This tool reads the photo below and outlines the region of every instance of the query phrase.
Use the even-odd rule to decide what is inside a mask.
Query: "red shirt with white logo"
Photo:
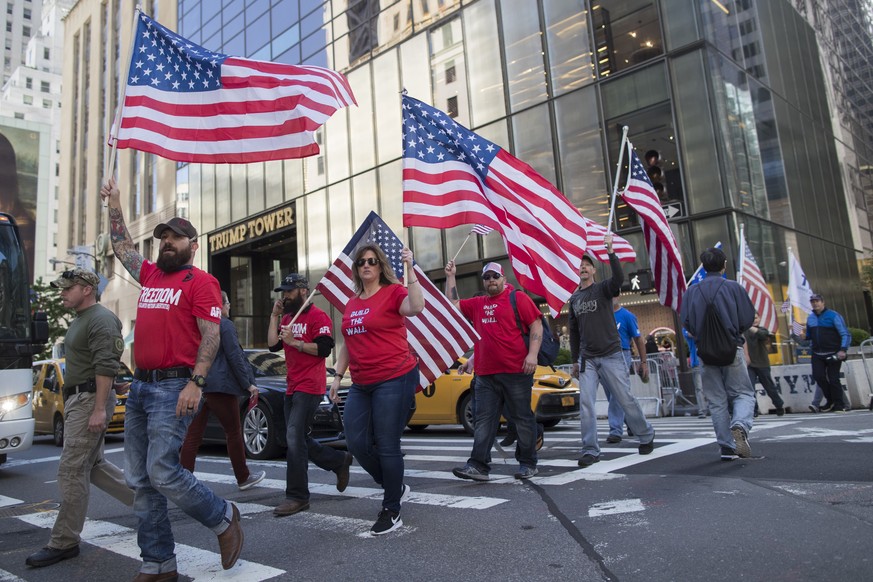
[[[494,297],[486,295],[460,300],[460,310],[482,338],[474,345],[474,366],[476,374],[483,375],[503,373],[522,374],[524,360],[528,352],[515,318],[509,295],[513,287],[507,284],[502,292]],[[541,314],[533,300],[520,290],[516,295],[516,302],[521,322],[526,330]]]
[[[140,281],[142,288],[139,298],[134,336],[136,367],[148,370],[178,367],[194,367],[201,340],[201,336],[197,322],[198,318],[219,324],[221,316],[221,298],[219,284],[212,275],[193,266],[169,273],[162,271],[151,261],[144,261],[140,271]]]
[[[287,385],[286,394],[290,395],[296,391],[311,394],[324,394],[326,390],[326,363],[325,358],[299,351],[294,347],[283,341],[287,370]],[[332,337],[332,323],[326,312],[311,304],[297,319],[291,326],[291,330],[294,340],[312,343],[316,338],[324,336]],[[285,314],[280,325],[288,325],[294,314]]]
[[[342,320],[342,332],[349,355],[349,369],[353,383],[360,385],[376,384],[408,373],[416,366],[417,360],[410,350],[403,316],[399,311],[401,304],[408,294],[407,289],[398,283],[381,287],[373,296],[366,299],[354,297],[348,301]]]

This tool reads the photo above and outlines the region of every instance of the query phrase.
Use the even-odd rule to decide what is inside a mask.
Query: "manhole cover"
[[[59,503],[51,501],[45,501],[43,502],[12,506],[10,507],[0,508],[0,518],[15,517],[28,514],[47,511],[57,509],[60,505]]]

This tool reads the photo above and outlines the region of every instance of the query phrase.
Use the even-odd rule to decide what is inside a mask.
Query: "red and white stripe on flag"
[[[627,186],[622,193],[622,199],[637,213],[641,223],[655,286],[658,291],[660,303],[678,312],[680,310],[682,297],[686,289],[686,282],[676,241],[662,208],[660,201],[647,174],[633,148],[628,140],[627,145],[629,153],[629,174]]]
[[[471,233],[482,235],[486,235],[493,231],[494,229],[485,225],[477,224],[471,229]]]
[[[746,290],[760,318],[760,325],[772,333],[777,330],[777,317],[775,305],[762,273],[758,266],[743,234],[741,240],[741,247],[740,251],[741,263],[739,274],[739,282]]]
[[[608,263],[609,259],[604,240],[605,236],[608,232],[606,228],[586,217],[582,217],[586,224],[588,252],[601,262]],[[613,234],[613,250],[620,261],[629,262],[634,262],[636,259],[636,254],[633,248],[627,240],[617,235]]]

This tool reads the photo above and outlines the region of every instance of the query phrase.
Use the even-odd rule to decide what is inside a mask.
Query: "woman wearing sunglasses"
[[[338,401],[337,391],[347,369],[351,373],[352,385],[348,394],[344,411],[344,424],[348,449],[359,463],[384,489],[382,508],[371,530],[371,535],[383,535],[403,525],[400,516],[401,502],[411,488],[403,483],[404,466],[400,441],[419,382],[418,362],[408,343],[404,319],[422,312],[425,299],[412,267],[413,253],[406,247],[400,256],[406,265],[407,288],[400,284],[386,255],[378,245],[370,244],[359,248],[354,254],[353,274],[356,293],[347,303],[342,321],[342,332],[345,341],[338,354],[335,368],[337,372],[330,389],[330,400]]]

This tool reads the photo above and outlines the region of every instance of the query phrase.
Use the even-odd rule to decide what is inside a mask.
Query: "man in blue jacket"
[[[720,321],[736,346],[736,354],[732,363],[724,366],[715,366],[703,363],[703,388],[723,461],[730,461],[739,457],[746,458],[751,456],[751,448],[748,441],[748,435],[752,428],[755,402],[754,390],[749,379],[743,347],[744,341],[743,332],[751,326],[755,315],[755,310],[745,289],[737,283],[723,278],[727,260],[723,250],[716,248],[710,248],[703,252],[700,257],[706,276],[703,281],[690,287],[683,296],[680,317],[687,332],[696,338],[702,331],[708,304],[714,304]]]
[[[813,313],[809,315],[807,322],[806,337],[812,341],[812,374],[822,391],[825,398],[825,405],[819,409],[823,412],[846,412],[846,407],[844,402],[842,385],[839,378],[841,366],[846,357],[851,340],[851,336],[841,315],[834,311],[826,308],[823,298],[820,294],[814,294],[809,297]]]

